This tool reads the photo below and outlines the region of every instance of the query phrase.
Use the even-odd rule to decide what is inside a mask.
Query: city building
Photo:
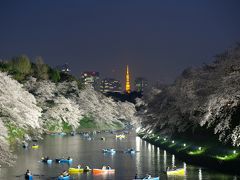
[[[100,80],[100,74],[99,72],[91,71],[86,71],[87,72],[83,72],[81,75],[81,81],[85,84],[91,84],[93,86],[95,90],[99,90]]]
[[[69,73],[71,71],[68,64],[63,64],[65,65],[60,65],[55,68],[60,71],[65,73]]]
[[[120,81],[117,80],[113,78],[106,78],[102,80],[100,84],[100,91],[103,93],[111,92],[115,92],[120,93],[122,91],[122,87]]]
[[[137,77],[134,82],[136,83],[134,83],[135,87],[135,91],[140,92],[144,92],[148,86],[148,83],[146,79],[142,77]]]
[[[127,94],[131,93],[131,89],[130,78],[129,68],[127,64],[126,75],[125,74],[126,79],[125,88],[126,93],[129,93]]]

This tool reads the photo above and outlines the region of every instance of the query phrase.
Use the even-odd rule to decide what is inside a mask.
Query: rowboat
[[[61,163],[72,163],[73,161],[73,159],[56,159],[56,162]]]
[[[28,180],[33,180],[33,176],[31,175],[27,176],[25,176],[25,179]]]
[[[85,169],[87,168],[69,168],[68,172],[71,174],[81,173],[86,172],[88,172],[92,170],[89,168]]]
[[[123,134],[120,134],[115,136],[116,138],[120,138],[121,139],[127,137]]]
[[[52,164],[52,159],[42,159],[42,161],[43,163]]]
[[[32,149],[38,149],[39,147],[39,145],[34,145],[33,144]]]
[[[132,149],[128,149],[124,152],[126,153],[135,154],[136,152],[136,150]]]
[[[58,180],[70,180],[70,175],[66,176],[60,176],[59,175]]]
[[[69,168],[68,171],[70,174],[79,173],[81,173],[85,170],[81,168],[80,169],[78,168]]]
[[[180,176],[184,176],[185,174],[185,169],[183,168],[177,168],[179,169],[171,170],[167,170],[167,175],[171,175]]]
[[[93,174],[107,173],[115,173],[115,169],[93,169]]]
[[[116,150],[114,149],[103,149],[103,153],[113,153],[111,154],[116,153]]]
[[[144,178],[132,179],[135,180],[160,180],[160,178],[158,177],[152,177],[150,178],[146,177]]]

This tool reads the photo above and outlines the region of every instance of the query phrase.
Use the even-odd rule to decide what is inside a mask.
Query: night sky
[[[234,0],[121,0],[117,1],[113,0],[87,0],[83,1],[79,0],[0,0],[0,59],[6,59],[18,55],[25,54],[32,58],[41,55],[46,63],[54,67],[61,64],[68,63],[74,75],[79,75],[83,71],[99,71],[102,77],[113,77],[122,80],[124,79],[125,64],[129,64],[132,77],[141,76],[145,77],[152,82],[158,81],[162,83],[171,82],[180,74],[183,69],[190,66],[198,66],[212,61],[214,56],[240,41],[240,0]]]

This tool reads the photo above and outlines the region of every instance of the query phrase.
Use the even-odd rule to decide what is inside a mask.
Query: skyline
[[[240,6],[240,2],[236,0],[225,1],[221,0],[194,2],[187,0],[179,2],[175,0],[171,1],[152,1],[147,3],[143,0],[127,2],[123,1],[119,2],[103,1],[78,1],[74,0],[70,2],[65,0],[57,1],[50,1],[44,0],[36,2],[30,1],[14,1],[0,1],[0,20],[1,24],[0,33],[0,59],[4,59],[23,54],[27,55],[32,59],[37,56],[43,56],[44,62],[54,67],[60,64],[68,63],[72,70],[73,74],[79,77],[81,72],[86,71],[100,71],[103,77],[112,77],[118,79],[123,83],[125,78],[125,67],[128,63],[131,69],[132,79],[139,76],[146,77],[148,80],[168,83],[173,81],[186,68],[190,66],[199,66],[203,64],[212,62],[215,55],[234,45],[239,40],[240,28],[240,16],[238,12]]]

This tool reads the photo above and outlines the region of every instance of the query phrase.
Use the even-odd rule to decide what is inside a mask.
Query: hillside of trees
[[[183,135],[187,134],[192,137],[196,137],[202,135],[213,136],[217,136],[218,140],[224,143],[228,143],[236,146],[240,146],[240,62],[240,44],[237,44],[236,46],[227,50],[223,53],[216,56],[214,62],[210,64],[206,64],[198,68],[188,68],[183,71],[181,75],[177,78],[173,84],[162,89],[156,93],[152,93],[152,96],[145,97],[145,101],[139,101],[138,103],[140,111],[139,112],[143,118],[143,125],[148,130],[155,131],[168,136]]]
[[[42,134],[47,133],[79,131],[98,130],[111,129],[111,130],[123,128],[125,124],[133,121],[137,121],[136,112],[134,104],[127,102],[114,101],[113,99],[95,91],[91,86],[83,86],[79,80],[68,74],[62,73],[44,64],[42,58],[37,58],[36,63],[31,63],[27,56],[20,56],[7,61],[2,61],[0,64],[0,148],[0,164],[6,164],[11,165],[14,159],[10,149],[10,145],[21,144],[22,141],[26,141],[40,137]]]

